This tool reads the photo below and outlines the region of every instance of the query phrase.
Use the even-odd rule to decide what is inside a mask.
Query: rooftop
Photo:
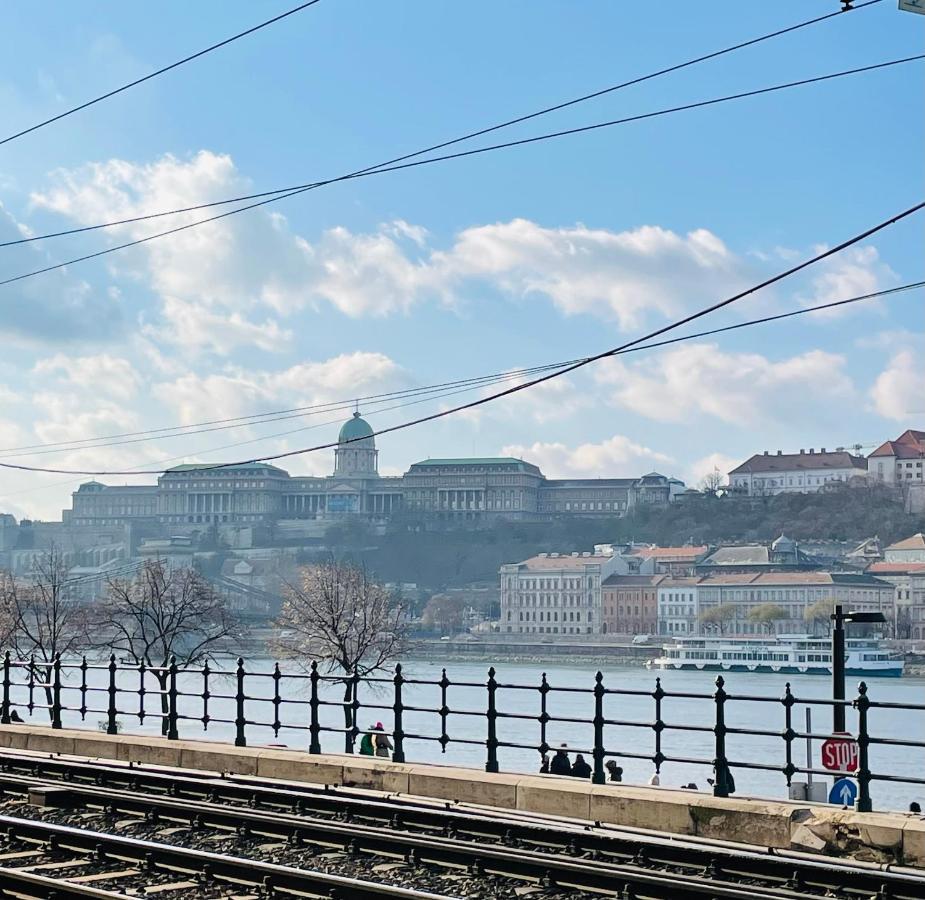
[[[607,587],[621,586],[626,587],[638,587],[653,586],[657,585],[669,576],[660,573],[659,575],[612,575],[604,580],[603,585]]]
[[[807,470],[824,470],[853,468],[867,471],[867,462],[864,456],[855,456],[843,449],[828,453],[823,447],[818,453],[812,448],[807,452],[802,450],[798,453],[785,454],[778,450],[776,454],[771,454],[767,451],[760,454],[756,454],[728,474],[766,473]]]
[[[870,457],[922,458],[925,454],[925,431],[909,429],[893,441],[886,441],[870,454]]]
[[[516,564],[517,567],[527,569],[531,571],[538,570],[578,570],[590,565],[599,565],[612,559],[610,555],[599,555],[588,553],[584,554],[560,554],[556,555],[542,554],[535,556]]]
[[[891,562],[879,561],[870,564],[864,572],[875,576],[911,574],[921,574],[925,575],[925,562]]]
[[[423,460],[412,464],[411,469],[426,467],[449,467],[453,466],[464,467],[477,467],[500,466],[507,468],[514,468],[519,471],[539,474],[539,469],[534,465],[519,459],[508,457],[490,457],[488,458],[440,458]]]
[[[175,473],[183,473],[197,471],[205,472],[216,471],[225,474],[240,470],[256,471],[261,470],[268,470],[271,474],[289,477],[289,473],[277,467],[264,462],[248,462],[237,464],[215,463],[183,464],[166,469],[164,474]]]
[[[710,549],[707,545],[701,546],[661,547],[651,547],[639,548],[631,550],[628,555],[649,558],[684,560],[696,560]]]
[[[885,550],[925,550],[925,534],[919,532],[907,538],[890,545]]]

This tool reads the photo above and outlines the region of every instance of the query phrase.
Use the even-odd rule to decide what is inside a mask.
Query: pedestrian
[[[374,737],[375,753],[376,757],[390,758],[390,754],[393,748],[393,746],[388,736],[385,732],[381,722],[377,722],[374,731],[376,732]]]
[[[11,711],[10,716],[11,723],[23,723],[23,720],[16,709]]]
[[[577,754],[570,773],[572,777],[587,779],[591,776],[592,772],[591,766],[586,762],[582,754]]]
[[[608,773],[608,780],[612,782],[622,782],[623,768],[617,765],[616,760],[608,760],[605,766]]]
[[[372,732],[374,730],[374,726],[370,725],[367,731],[363,735],[360,745],[360,755],[369,756],[375,755],[375,750]]]
[[[550,764],[549,771],[551,774],[563,776],[571,775],[572,771],[572,767],[567,752],[567,744],[563,743],[556,752]]]
[[[909,805],[909,813],[921,814],[921,807],[919,803],[913,800]]]
[[[550,760],[548,754],[543,754],[540,769],[540,774],[549,774],[550,770]]]

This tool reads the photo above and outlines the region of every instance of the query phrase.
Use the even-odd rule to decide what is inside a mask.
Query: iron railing
[[[832,735],[801,730],[793,718],[796,705],[855,711],[858,768],[849,774],[858,781],[857,810],[871,810],[871,783],[876,781],[925,786],[925,778],[871,769],[871,755],[877,747],[925,749],[925,743],[907,738],[877,736],[870,732],[869,713],[873,709],[925,712],[925,705],[872,700],[863,681],[854,700],[838,700],[794,695],[789,682],[780,696],[729,693],[723,676],[717,677],[712,692],[667,691],[657,677],[651,690],[608,687],[599,671],[589,687],[553,685],[543,673],[538,685],[499,682],[495,668],[488,668],[486,681],[451,680],[444,668],[439,680],[407,677],[399,663],[389,675],[327,674],[314,661],[304,670],[285,673],[277,662],[270,670],[252,671],[243,660],[182,668],[173,660],[163,667],[118,663],[114,655],[101,662],[15,659],[7,652],[3,659],[1,724],[17,721],[13,711],[22,710],[30,715],[45,710],[53,729],[100,714],[100,727],[110,734],[119,734],[122,721],[156,722],[166,739],[177,740],[185,723],[206,731],[221,724],[237,746],[247,746],[249,733],[269,727],[276,738],[282,729],[304,733],[309,754],[322,753],[322,734],[339,734],[344,752],[355,752],[357,738],[369,729],[360,727],[361,712],[374,712],[391,719],[392,760],[404,763],[408,741],[436,742],[444,753],[449,745],[485,748],[484,769],[499,772],[499,750],[510,748],[547,754],[553,751],[549,728],[559,725],[581,726],[591,739],[586,746],[569,745],[569,752],[587,754],[592,761],[592,781],[599,785],[607,780],[606,761],[639,760],[651,763],[657,775],[667,762],[713,767],[713,794],[722,798],[731,794],[733,771],[757,770],[782,774],[789,787],[795,775],[830,776],[833,772],[797,764],[798,741],[824,741]],[[780,741],[783,762],[730,757],[727,740],[744,736]],[[686,755],[665,746],[668,735],[708,739],[709,756]],[[651,701],[652,717],[642,720],[607,714],[627,697]],[[760,704],[766,729],[729,725],[729,716],[747,703]],[[664,714],[668,701],[697,704],[699,721],[668,721]],[[450,707],[450,695],[462,689],[485,700],[483,708]],[[440,699],[436,705],[419,705],[408,700],[408,690],[425,688]],[[459,717],[484,721],[465,736],[449,733]],[[505,709],[498,696],[529,698],[530,709]],[[551,698],[568,705],[571,715],[551,714]],[[409,715],[418,723],[432,723],[429,731],[408,723]],[[344,724],[330,722],[333,710]]]

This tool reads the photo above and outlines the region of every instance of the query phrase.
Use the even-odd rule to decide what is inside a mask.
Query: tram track
[[[581,895],[650,898],[735,898],[755,900],[791,900],[817,896],[865,900],[872,897],[908,900],[925,896],[925,877],[909,870],[811,858],[798,854],[775,854],[704,841],[659,837],[647,832],[595,827],[567,821],[520,819],[503,811],[477,812],[394,798],[377,798],[307,786],[273,787],[255,780],[218,778],[203,773],[154,771],[136,767],[7,754],[0,766],[0,789],[8,802],[20,798],[20,812],[37,813],[23,803],[31,791],[56,791],[57,816],[82,816],[100,846],[108,847],[110,829],[147,831],[144,841],[156,848],[168,846],[167,856],[188,849],[175,844],[204,838],[221,840],[254,864],[267,864],[255,857],[270,847],[282,862],[327,856],[344,859],[347,868],[369,858],[410,870],[487,880],[494,888],[486,897],[506,897],[511,884]],[[71,826],[4,815],[0,823],[16,841],[49,842],[54,829]],[[444,884],[435,896],[476,896],[452,893]],[[272,890],[291,891],[271,880]],[[125,856],[124,848],[102,852]],[[159,860],[160,849],[145,851]]]

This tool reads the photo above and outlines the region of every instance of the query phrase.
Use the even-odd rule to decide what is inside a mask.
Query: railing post
[[[782,736],[785,742],[785,748],[786,762],[783,770],[789,787],[797,768],[793,762],[793,750],[792,743],[797,734],[792,725],[792,708],[796,701],[791,691],[790,683],[786,682],[784,695],[781,701],[785,710],[785,728]]]
[[[108,710],[107,711],[107,734],[114,735],[118,733],[116,696],[117,689],[116,682],[117,667],[115,654],[111,654],[109,660]]]
[[[168,671],[168,721],[167,740],[178,740],[177,722],[178,718],[177,703],[177,665],[175,656],[171,656]]]
[[[858,712],[858,741],[859,755],[857,775],[858,785],[858,795],[856,803],[856,810],[862,812],[872,812],[872,806],[870,791],[871,774],[869,760],[869,749],[870,739],[868,731],[868,710],[871,702],[867,695],[867,686],[865,682],[861,682],[858,689],[859,693],[854,704]]]
[[[604,716],[603,705],[605,693],[602,673],[598,671],[595,677],[594,697],[595,701],[595,708],[593,724],[594,730],[593,759],[594,764],[592,778],[592,784],[604,784],[606,780],[604,769]]]
[[[309,729],[310,737],[309,754],[321,754],[320,742],[319,699],[318,683],[320,678],[316,661],[312,661],[310,669],[310,685],[311,689],[310,698],[310,727]]]
[[[11,724],[10,713],[11,659],[10,651],[6,651],[4,655],[3,668],[2,707],[0,705],[0,724]]]
[[[540,741],[539,750],[541,758],[547,754],[550,748],[547,739],[547,728],[550,717],[547,708],[547,695],[550,689],[545,671],[541,676],[541,681],[539,689],[540,697],[540,714],[539,718],[540,728]]]
[[[202,704],[202,713],[201,720],[204,732],[207,731],[210,719],[208,708],[210,696],[209,684],[210,668],[207,659],[203,666],[202,671],[203,685],[201,694]]]
[[[725,740],[727,729],[725,723],[725,711],[724,707],[727,695],[724,689],[724,680],[722,676],[718,676],[715,681],[716,689],[714,693],[715,707],[715,751],[714,768],[715,774],[713,794],[717,797],[729,797],[728,772],[728,764],[726,756]]]
[[[497,753],[498,744],[496,726],[497,715],[496,702],[497,683],[495,678],[496,672],[492,666],[488,671],[487,692],[487,736],[486,743],[487,753],[486,772],[499,772]]]
[[[404,763],[405,759],[403,747],[403,740],[404,736],[403,723],[402,685],[404,681],[401,664],[397,663],[395,667],[394,686],[393,721],[393,742],[394,746],[392,758],[394,762]]]
[[[81,683],[80,690],[81,700],[80,713],[82,722],[86,720],[87,706],[87,678],[88,664],[85,656],[82,656],[80,667],[81,673]]]
[[[656,677],[656,686],[652,694],[655,704],[655,720],[652,727],[655,735],[655,751],[653,757],[653,762],[655,766],[656,774],[660,774],[660,768],[665,760],[665,756],[662,751],[662,733],[666,726],[661,714],[662,708],[662,701],[665,695],[665,691],[662,687],[660,677]]]
[[[360,707],[360,703],[358,697],[359,687],[361,678],[359,672],[359,668],[355,667],[354,672],[351,678],[351,696],[350,711],[351,725],[347,737],[346,751],[352,754],[355,750],[356,737],[360,734],[358,724],[359,719],[358,712]]]
[[[236,677],[237,683],[235,700],[236,702],[236,712],[235,725],[236,729],[235,746],[246,747],[245,726],[245,695],[244,691],[245,673],[243,658],[239,657],[237,661]]]
[[[281,699],[280,690],[281,672],[278,662],[275,662],[272,677],[274,693],[272,702],[274,719],[272,725],[274,733],[274,738],[278,737],[281,726],[280,717],[279,719]]]
[[[52,710],[51,729],[62,729],[61,716],[61,664],[60,653],[56,653],[53,660],[52,667]]]

